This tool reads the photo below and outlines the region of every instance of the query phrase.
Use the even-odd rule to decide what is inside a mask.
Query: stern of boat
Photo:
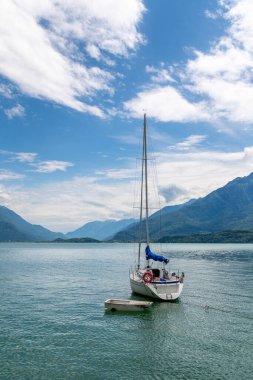
[[[141,271],[135,271],[130,274],[130,283],[133,294],[134,293],[164,301],[173,301],[178,299],[183,289],[183,284],[184,274],[174,280],[170,281],[153,281],[148,283],[143,280]]]

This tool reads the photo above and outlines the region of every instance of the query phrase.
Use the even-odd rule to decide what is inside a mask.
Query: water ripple
[[[252,374],[252,259],[253,247],[236,245],[169,245],[169,256],[174,268],[179,267],[186,272],[184,291],[179,301],[172,303],[155,302],[150,311],[133,313],[105,313],[104,300],[108,298],[121,298],[144,299],[130,293],[128,270],[134,259],[134,245],[120,244],[79,245],[21,244],[0,244],[0,289],[1,299],[0,322],[1,329],[0,342],[0,378],[5,380],[50,379],[59,380],[164,379],[192,380],[235,379],[248,380]]]

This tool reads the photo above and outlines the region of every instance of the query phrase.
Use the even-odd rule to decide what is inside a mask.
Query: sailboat
[[[161,255],[158,255],[151,250],[149,227],[149,209],[148,186],[148,168],[147,145],[147,129],[146,114],[144,114],[143,138],[142,155],[141,191],[139,228],[138,257],[136,267],[130,274],[130,281],[132,292],[145,296],[166,301],[172,301],[177,299],[180,295],[183,289],[184,281],[184,271],[180,274],[175,272],[170,272],[166,270],[166,265],[170,262],[167,258]],[[145,246],[145,264],[141,267],[141,255],[143,246]],[[145,222],[145,236],[143,240],[143,225]],[[144,219],[143,216],[143,211],[145,211]]]

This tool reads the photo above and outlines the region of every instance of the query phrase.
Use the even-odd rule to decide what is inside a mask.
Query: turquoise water
[[[126,379],[192,379],[196,380],[215,379],[251,379],[253,374],[252,357],[252,333],[253,245],[214,245],[182,244],[169,245],[170,257],[174,269],[178,268],[186,273],[185,287],[178,303],[155,303],[152,310],[133,314],[105,313],[103,302],[108,298],[131,298],[128,276],[129,269],[134,259],[132,244],[49,244],[1,243],[0,248],[0,286],[1,298],[0,321],[0,378],[5,380],[40,379],[83,379],[87,380]]]

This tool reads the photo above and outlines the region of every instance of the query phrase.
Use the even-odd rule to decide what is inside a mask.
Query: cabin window
[[[152,269],[153,276],[155,277],[159,277],[160,279],[160,269]]]

